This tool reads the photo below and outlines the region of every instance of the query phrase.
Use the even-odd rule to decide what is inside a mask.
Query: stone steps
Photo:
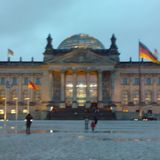
[[[104,120],[115,120],[116,118],[115,113],[109,112],[111,111],[102,110],[98,110],[98,112],[95,112],[95,110],[87,110],[79,108],[78,109],[74,109],[70,108],[72,109],[58,109],[52,112],[48,112],[48,114],[47,119],[51,119],[52,120],[56,119],[57,120],[62,120],[60,119],[65,120],[65,119],[68,120],[80,120],[85,118],[86,117],[90,118],[88,119],[93,119],[94,115],[95,116],[99,119]]]

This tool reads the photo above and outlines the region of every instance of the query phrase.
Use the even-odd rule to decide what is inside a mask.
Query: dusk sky
[[[15,53],[11,60],[19,60],[19,56],[28,62],[33,56],[36,61],[43,61],[43,54],[46,44],[46,39],[49,33],[50,33],[53,39],[53,45],[55,49],[67,37],[75,34],[84,33],[94,37],[101,41],[106,48],[110,48],[110,39],[113,32],[117,39],[117,45],[119,49],[121,61],[128,61],[130,56],[134,61],[138,61],[138,40],[142,41],[152,52],[156,48],[160,53],[160,12],[159,14],[160,6],[160,0],[0,0],[0,61],[3,61],[7,59],[7,52],[8,48],[12,49]]]

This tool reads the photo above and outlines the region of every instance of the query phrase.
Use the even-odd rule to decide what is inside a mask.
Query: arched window
[[[139,104],[139,91],[134,91],[132,96],[133,98],[133,103],[135,104]]]
[[[148,90],[145,92],[145,104],[150,104],[152,101],[152,92]]]
[[[128,104],[129,96],[128,91],[123,91],[122,94],[122,104],[128,105],[126,104]]]

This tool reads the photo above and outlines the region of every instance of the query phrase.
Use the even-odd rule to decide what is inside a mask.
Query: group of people
[[[30,129],[32,122],[33,117],[32,116],[30,113],[28,113],[25,118],[26,124],[26,134],[30,134]],[[90,124],[91,130],[94,132],[95,129],[97,124],[98,120],[96,116],[94,116],[94,117]],[[89,119],[87,118],[85,118],[85,130],[86,130],[90,129],[88,128],[89,124]]]
[[[98,121],[97,117],[95,116],[91,122],[90,125],[92,131],[93,133],[95,129]],[[87,118],[85,118],[85,130],[88,130],[89,129],[88,125],[89,127],[89,119]]]

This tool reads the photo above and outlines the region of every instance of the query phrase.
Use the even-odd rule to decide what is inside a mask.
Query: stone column
[[[61,72],[61,102],[60,106],[61,108],[65,108],[65,72],[63,69]]]
[[[123,107],[121,103],[121,95],[122,91],[121,78],[120,73],[116,71],[115,71],[112,73],[114,78],[112,82],[113,82],[113,89],[112,100],[114,103],[115,105],[116,103],[116,110],[118,111],[122,111],[123,109]]]
[[[77,81],[77,76],[76,71],[73,71],[73,97],[72,104],[72,108],[77,108],[77,87],[76,89]]]
[[[129,78],[129,101],[127,102],[132,103],[133,103],[133,94],[132,96],[133,92],[132,94],[133,90],[132,87],[133,89],[133,79],[130,75],[128,78]]]
[[[155,103],[157,103],[157,86],[156,82],[157,78],[155,76],[153,79],[153,86],[152,84],[153,88],[152,91],[153,89],[153,97],[152,95],[153,99],[152,101]]]
[[[18,101],[23,101],[22,98],[22,82],[23,84],[22,79],[22,75],[18,76],[18,82],[17,91],[17,95]]]
[[[140,85],[141,89],[141,96],[138,97],[141,97],[141,102],[144,103],[145,101],[145,97],[144,88],[145,86],[144,85],[145,81],[144,83],[145,78],[143,76],[141,79],[141,87]]]
[[[90,73],[91,72],[87,71],[86,76],[86,108],[89,108],[91,106],[90,97],[90,89],[89,91],[90,88],[89,83],[89,79]]]
[[[101,107],[99,108],[103,107],[102,104],[102,72],[100,69],[98,72],[98,107]]]
[[[48,83],[49,87],[49,97],[51,98],[49,98],[52,102],[53,94],[53,75],[52,71],[49,71],[49,85]]]

